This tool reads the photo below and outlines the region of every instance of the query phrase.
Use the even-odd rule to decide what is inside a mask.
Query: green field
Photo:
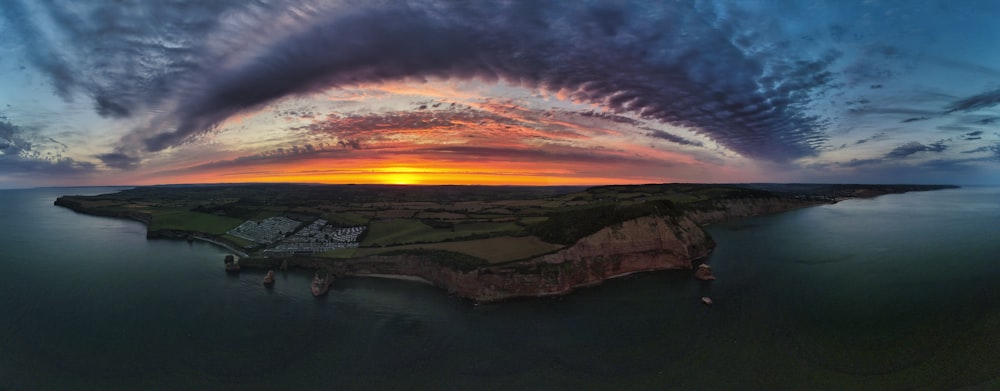
[[[131,218],[149,222],[149,230],[175,230],[199,233],[224,240],[247,249],[253,255],[261,255],[264,247],[225,233],[245,221],[280,216],[307,223],[321,217],[337,227],[367,226],[358,249],[344,249],[324,253],[324,257],[345,258],[397,251],[425,251],[444,256],[457,264],[468,266],[470,262],[505,262],[546,253],[573,243],[603,228],[639,217],[653,214],[676,219],[687,211],[718,208],[718,200],[784,197],[798,201],[823,202],[859,194],[875,194],[926,189],[918,186],[767,184],[750,185],[666,184],[576,187],[335,185],[327,186],[279,184],[227,185],[140,187],[106,195],[62,197],[79,209],[91,211],[96,214]]]
[[[235,218],[189,211],[180,209],[182,210],[152,210],[153,218],[149,229],[153,231],[166,229],[199,232],[217,235],[221,235],[241,224],[243,220]]]
[[[475,222],[454,224],[452,229],[435,228],[415,219],[389,219],[372,221],[369,226],[369,231],[365,239],[361,244],[362,247],[389,246],[406,244],[439,242],[479,235],[491,235],[511,234],[523,231],[523,228],[514,222]]]
[[[545,242],[534,236],[501,236],[492,238],[419,244],[413,244],[382,247],[371,247],[352,249],[342,249],[320,254],[321,257],[340,259],[369,256],[401,251],[424,250],[438,250],[462,254],[481,259],[492,264],[509,262],[528,258],[552,252],[565,247],[566,246]]]

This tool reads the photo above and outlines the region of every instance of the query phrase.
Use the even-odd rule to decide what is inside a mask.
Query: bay
[[[0,389],[244,388],[431,389],[933,389],[1000,386],[1000,303],[1000,187],[971,188],[883,196],[722,223],[707,228],[719,244],[708,260],[719,279],[709,284],[692,279],[690,270],[637,274],[555,299],[522,300],[479,306],[447,296],[443,290],[414,282],[372,279],[346,279],[336,282],[327,296],[316,299],[309,292],[309,272],[279,272],[273,289],[262,286],[263,272],[245,272],[233,278],[222,271],[223,249],[204,243],[145,239],[145,227],[137,222],[82,215],[51,204],[61,194],[103,194],[115,188],[0,190],[0,274]],[[700,296],[713,297],[714,306],[700,304]]]

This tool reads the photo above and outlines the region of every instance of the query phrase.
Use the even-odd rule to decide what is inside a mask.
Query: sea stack
[[[712,275],[711,266],[707,264],[702,264],[698,266],[695,272],[695,276],[697,279],[707,281],[716,279],[716,277]]]
[[[274,279],[275,273],[273,270],[269,270],[265,276],[263,282],[266,285],[270,285],[274,283]]]
[[[238,273],[240,270],[239,262],[235,259],[233,255],[227,255],[224,259],[225,267],[225,271],[228,273]]]
[[[323,277],[321,277],[321,271],[317,271],[312,282],[311,287],[311,291],[314,296],[320,296],[326,293],[329,289],[329,287],[332,283],[333,279],[329,272],[324,273]]]

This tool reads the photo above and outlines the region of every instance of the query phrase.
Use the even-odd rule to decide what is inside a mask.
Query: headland
[[[54,203],[81,213],[137,220],[147,225],[147,237],[211,241],[240,255],[240,268],[270,270],[285,266],[312,270],[337,278],[359,276],[404,278],[433,284],[456,296],[482,302],[566,294],[578,288],[599,284],[608,279],[639,272],[674,269],[692,270],[716,245],[701,226],[732,219],[780,212],[854,198],[897,193],[955,188],[947,185],[695,184],[632,185],[588,187],[404,186],[369,185],[226,185],[140,187],[102,196],[60,196]]]

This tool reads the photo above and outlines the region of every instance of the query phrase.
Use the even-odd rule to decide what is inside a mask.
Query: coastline
[[[198,240],[214,244],[223,248],[233,253],[238,256],[242,259],[249,258],[249,255],[226,244],[212,239],[207,238],[197,235],[192,235],[192,238]]]
[[[625,220],[609,221],[595,232],[581,237],[555,252],[511,262],[471,266],[441,259],[439,254],[401,252],[395,255],[376,255],[359,258],[335,259],[310,256],[253,257],[231,245],[197,232],[165,230],[149,231],[153,215],[128,212],[110,213],[86,207],[71,196],[58,198],[54,204],[85,214],[133,219],[143,222],[147,228],[147,238],[196,239],[216,245],[240,257],[242,266],[249,269],[271,269],[283,265],[310,270],[325,270],[340,277],[364,277],[394,279],[422,283],[442,288],[452,295],[478,302],[492,302],[523,298],[566,295],[577,289],[599,285],[608,280],[642,272],[665,270],[693,270],[696,262],[709,254],[716,244],[702,227],[712,224],[747,217],[779,213],[856,198],[873,198],[881,195],[954,188],[950,186],[908,186],[890,185],[882,187],[862,186],[864,193],[854,190],[855,194],[841,198],[853,188],[846,185],[837,189],[837,194],[824,194],[821,189],[811,193],[785,193],[769,191],[749,191],[738,197],[719,197],[685,205],[682,210],[668,202],[638,215],[632,215]],[[554,229],[564,229],[558,223]]]
[[[352,274],[351,277],[361,277],[399,280],[416,282],[433,286],[435,286],[434,283],[426,279],[417,276],[413,276],[398,274],[366,273],[368,274],[360,273]]]

